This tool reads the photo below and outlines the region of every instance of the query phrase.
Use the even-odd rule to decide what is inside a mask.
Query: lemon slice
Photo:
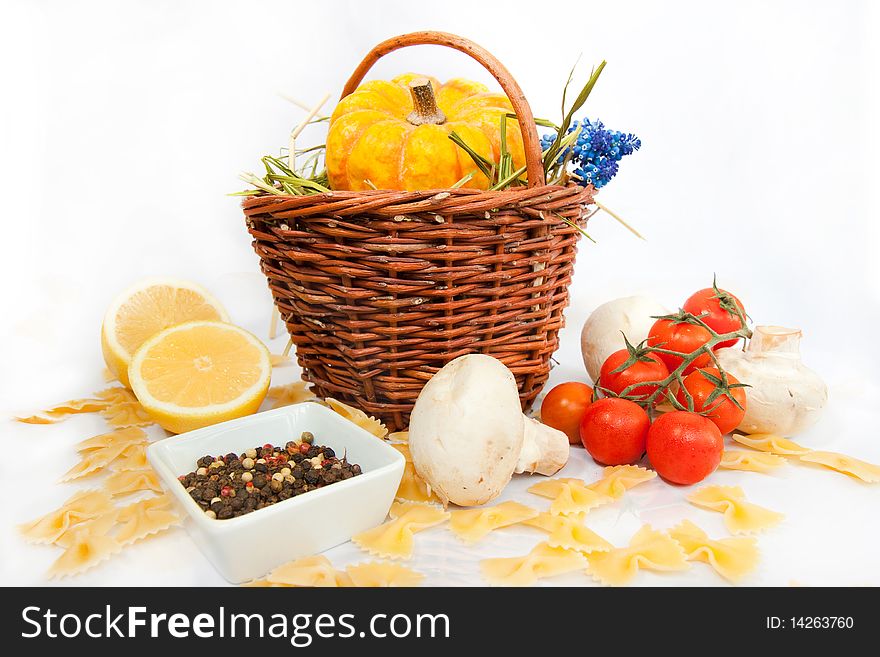
[[[194,321],[167,328],[145,341],[132,357],[128,373],[133,392],[153,419],[169,432],[180,433],[255,413],[266,395],[270,381],[271,364],[268,350],[260,340],[247,331],[227,323],[208,321]]]
[[[142,281],[121,293],[113,302],[104,317],[101,336],[102,350],[107,366],[122,384],[129,387],[128,368],[133,353],[148,339],[163,329],[188,321],[199,320],[228,321],[228,315],[220,303],[202,287],[190,282],[172,279],[153,278]]]

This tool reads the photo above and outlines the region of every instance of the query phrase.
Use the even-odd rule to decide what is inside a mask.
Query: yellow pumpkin
[[[491,93],[480,83],[463,79],[453,79],[441,85],[435,78],[408,73],[389,81],[377,80],[364,83],[339,103],[331,116],[326,148],[326,164],[331,188],[338,190],[364,190],[373,188],[401,190],[439,189],[451,187],[469,173],[474,174],[462,187],[485,189],[491,184],[467,152],[448,138],[454,130],[468,146],[487,160],[498,163],[501,149],[500,129],[502,116],[513,111],[509,100],[503,93]],[[515,169],[523,166],[525,161],[521,134],[516,119],[507,119],[506,142],[513,159]]]

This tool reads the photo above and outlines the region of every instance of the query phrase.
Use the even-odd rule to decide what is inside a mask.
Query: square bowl
[[[241,418],[170,437],[151,444],[147,451],[149,461],[186,515],[184,524],[196,544],[224,578],[235,584],[261,577],[274,568],[293,559],[313,555],[350,540],[353,535],[382,523],[393,501],[404,470],[405,459],[396,449],[322,405],[312,402],[306,402]],[[317,444],[329,446],[338,454],[345,454],[350,462],[361,465],[362,474],[288,499],[238,517],[222,520],[209,518],[178,481],[178,476],[196,470],[196,460],[206,455],[241,454],[246,450],[267,443],[281,445],[300,436],[303,431],[313,432]]]

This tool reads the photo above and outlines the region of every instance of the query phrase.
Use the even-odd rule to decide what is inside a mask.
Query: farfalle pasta
[[[325,403],[333,410],[340,415],[379,438],[384,438],[388,435],[388,430],[380,420],[368,415],[363,411],[348,405],[332,398],[326,398]]]
[[[64,402],[29,416],[19,417],[14,418],[19,422],[31,424],[52,424],[60,422],[73,415],[91,413],[95,413],[107,407],[108,402],[99,399],[86,398],[82,399],[75,399]]]
[[[101,415],[110,427],[120,428],[133,427],[142,427],[151,425],[155,423],[144,407],[137,401],[130,401],[117,404],[113,404],[100,411]]]
[[[747,501],[744,493],[739,486],[727,486],[711,485],[698,489],[685,498],[694,505],[723,514],[725,527],[733,534],[756,532],[772,527],[782,521],[784,515],[754,504]]]
[[[424,579],[424,575],[402,565],[395,563],[373,561],[375,562],[365,562],[347,566],[346,570],[351,580],[351,584],[356,587],[418,587]]]
[[[774,454],[795,457],[801,462],[817,464],[868,483],[880,483],[880,465],[873,464],[859,459],[835,452],[811,450],[785,438],[772,434],[763,434],[741,435],[734,434],[733,439],[742,444],[757,450]]]
[[[751,452],[743,450],[725,450],[722,454],[721,460],[719,464],[720,468],[744,471],[763,472],[768,472],[783,465],[787,462],[783,457],[767,452]]]
[[[440,499],[432,492],[429,485],[416,473],[408,445],[405,443],[392,443],[391,446],[399,451],[404,457],[406,462],[404,470],[396,495],[396,499],[404,501],[409,501],[427,503],[440,503]]]
[[[263,579],[271,585],[276,585],[302,587],[332,587],[351,586],[351,578],[346,572],[335,569],[325,556],[318,555],[295,560],[277,567]]]
[[[553,515],[564,515],[580,513],[585,513],[598,506],[613,501],[612,497],[596,491],[588,487],[583,480],[570,478],[561,478],[557,479],[547,479],[539,482],[528,488],[528,492],[552,499],[550,510]]]
[[[414,549],[414,533],[437,525],[449,519],[450,513],[437,506],[415,503],[394,503],[390,511],[392,519],[382,524],[352,537],[352,541],[361,548],[378,556],[393,559],[407,559],[411,557]]]
[[[773,434],[754,434],[748,435],[736,434],[732,434],[733,440],[750,448],[760,451],[785,456],[805,454],[810,450],[786,438]]]
[[[146,454],[146,445],[129,445],[112,464],[112,469],[116,472],[121,472],[135,470],[142,470],[150,467]]]
[[[512,501],[506,501],[490,507],[452,511],[449,528],[459,539],[468,544],[476,543],[494,530],[512,525],[534,518],[538,515],[537,511],[525,505]]]
[[[386,440],[392,443],[408,443],[409,437],[409,432],[406,430],[390,433],[386,436]]]
[[[613,548],[611,544],[583,524],[582,519],[577,516],[562,516],[544,512],[533,518],[524,520],[522,524],[540,529],[549,533],[547,543],[552,547],[562,548],[585,553],[590,553],[600,551],[607,551]]]
[[[688,560],[705,562],[724,578],[732,582],[738,582],[756,568],[760,556],[755,537],[731,537],[719,539],[710,539],[706,533],[692,522],[686,520],[669,530],[669,534],[683,549]]]
[[[817,464],[860,480],[867,483],[880,483],[880,466],[838,453],[825,451],[810,451],[798,457],[800,461]]]
[[[105,489],[114,497],[130,494],[142,491],[152,491],[160,494],[163,490],[156,474],[152,469],[144,469],[142,470],[131,470],[119,472],[115,472],[106,478],[105,485]]]
[[[485,559],[479,563],[484,578],[491,584],[497,586],[531,586],[540,579],[582,570],[587,567],[587,559],[579,552],[551,546],[545,542],[539,544],[526,555],[519,557]]]
[[[68,548],[74,543],[78,535],[82,539],[83,532],[90,534],[103,536],[107,534],[111,529],[115,527],[118,514],[118,509],[114,507],[110,510],[94,518],[72,526],[54,541],[54,544],[63,548]]]
[[[602,478],[587,485],[588,488],[600,494],[616,499],[620,498],[626,491],[657,476],[656,472],[639,466],[629,465],[620,465],[604,467]]]
[[[180,523],[181,517],[170,509],[171,500],[165,495],[145,499],[126,506],[119,510],[117,520],[120,525],[115,537],[120,544],[124,546],[146,537],[166,530]]]
[[[317,398],[308,388],[308,384],[303,381],[298,381],[290,384],[271,387],[267,393],[267,398],[271,403],[269,407],[273,409],[299,403]]]
[[[87,490],[76,493],[63,503],[61,507],[34,520],[20,525],[19,530],[26,540],[33,543],[54,543],[74,526],[97,517],[112,510],[113,504],[111,499],[107,492],[100,490]]]
[[[666,571],[682,571],[689,568],[683,548],[667,534],[645,525],[633,537],[627,547],[612,549],[608,551],[591,553],[588,557],[589,564],[588,571],[596,580],[604,584],[614,586],[625,585],[635,577],[639,570]]]
[[[91,450],[83,454],[80,461],[70,469],[61,477],[60,481],[65,482],[74,480],[94,474],[107,467],[122,455],[129,447],[122,443],[118,443]]]
[[[73,533],[64,551],[52,565],[47,574],[51,578],[60,578],[79,574],[94,567],[122,549],[122,545],[114,538],[105,533],[90,531],[87,527]]]
[[[79,442],[75,446],[76,451],[81,454],[88,453],[100,449],[121,445],[125,448],[134,445],[148,444],[147,434],[141,428],[133,427],[129,427],[97,435]]]

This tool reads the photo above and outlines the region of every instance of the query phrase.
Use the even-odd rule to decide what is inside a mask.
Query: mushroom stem
[[[556,474],[567,462],[569,455],[569,441],[567,436],[562,432],[543,424],[532,418],[524,417],[524,428],[522,449],[515,468],[515,473],[536,473],[548,476]]]
[[[801,330],[777,326],[755,326],[752,338],[749,342],[747,350],[750,354],[759,355],[767,353],[772,353],[776,355],[786,355],[799,359],[799,345],[802,334]]]
[[[446,121],[446,117],[442,111],[438,108],[431,82],[425,78],[415,78],[409,85],[413,103],[413,111],[408,115],[407,120],[412,124],[416,126],[426,124],[441,124]]]

